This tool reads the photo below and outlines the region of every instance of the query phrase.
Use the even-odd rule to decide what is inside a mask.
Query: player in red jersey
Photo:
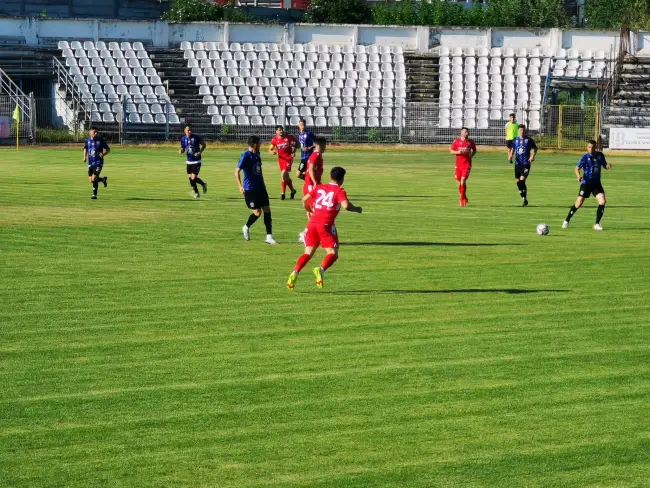
[[[303,195],[309,194],[315,186],[321,184],[321,180],[323,172],[323,159],[322,155],[326,149],[326,139],[322,137],[318,137],[315,141],[315,150],[309,158],[307,165],[307,169],[303,186]],[[299,243],[305,243],[304,237],[307,232],[307,226],[304,231],[299,234]],[[307,217],[310,218],[310,213],[308,212]]]
[[[318,247],[322,246],[327,253],[319,267],[313,270],[318,288],[323,288],[323,276],[325,271],[335,263],[338,258],[339,239],[335,225],[335,220],[341,208],[353,212],[362,213],[362,208],[354,205],[348,200],[346,193],[342,186],[346,172],[343,167],[335,167],[330,171],[330,183],[316,185],[308,194],[303,197],[303,204],[308,212],[312,215],[309,222],[305,239],[305,251],[298,259],[296,265],[287,282],[288,290],[293,291],[297,279],[300,272],[307,264],[315,253]]]
[[[476,146],[473,140],[469,138],[469,130],[464,126],[461,130],[460,137],[453,142],[450,149],[451,154],[456,155],[455,172],[455,178],[459,183],[460,200],[459,202],[460,206],[466,206],[468,202],[466,194],[467,184],[467,180],[470,174],[472,165],[472,157],[476,154],[477,150]]]
[[[290,199],[294,199],[294,197],[297,192],[294,188],[290,174],[295,150],[296,141],[294,137],[284,132],[283,126],[279,125],[276,128],[276,136],[273,137],[269,150],[270,153],[278,156],[278,163],[280,168],[282,181],[281,184],[282,191],[280,199],[285,200],[286,187],[288,186],[290,190]]]

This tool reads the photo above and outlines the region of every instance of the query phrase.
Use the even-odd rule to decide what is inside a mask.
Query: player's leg
[[[463,175],[460,179],[459,191],[460,193],[460,205],[462,206],[466,206],[468,202],[467,195],[467,181],[468,175]]]
[[[606,202],[606,195],[603,191],[596,194],[596,199],[598,203],[596,219],[596,222],[594,226],[594,230],[602,230],[600,223],[605,210]]]
[[[316,279],[316,284],[318,288],[323,288],[324,284],[324,275],[326,270],[327,270],[337,261],[338,257],[339,242],[336,227],[328,225],[319,229],[320,241],[326,253],[320,267],[314,269],[313,272]]]
[[[199,192],[197,187],[196,178],[197,174],[195,173],[195,169],[193,164],[188,164],[187,167],[187,171],[188,175],[189,183],[193,191],[194,197],[195,198],[199,198]]]
[[[201,185],[204,194],[207,193],[207,183],[204,182],[199,176],[201,165],[200,163],[197,163],[195,168],[194,171],[194,176],[195,174],[194,180],[197,185]]]
[[[272,230],[272,218],[270,204],[268,199],[268,195],[266,195],[266,199],[265,204],[262,208],[265,227],[266,229],[266,237],[265,242],[268,244],[272,244],[274,245],[278,243],[273,239]]]
[[[528,206],[527,193],[527,187],[526,182],[529,171],[528,167],[524,166],[522,169],[522,173],[519,178],[518,186],[522,200],[522,206]]]
[[[91,177],[92,189],[92,194],[91,199],[96,199],[97,197],[99,181],[100,180],[99,176],[101,172],[101,167],[94,167],[93,170]]]
[[[302,270],[308,263],[311,259],[315,253],[318,247],[318,242],[312,238],[310,241],[310,244],[315,244],[306,246],[304,252],[298,259],[295,266],[288,279],[287,284],[287,288],[291,291],[293,291],[296,282],[299,274]]]
[[[289,164],[283,172],[283,181],[285,185],[289,188],[290,192],[290,199],[294,199],[295,197],[296,191],[293,185],[290,172],[291,168],[291,164]]]
[[[581,196],[578,196],[575,203],[571,208],[568,214],[563,223],[562,228],[567,228],[572,217],[583,204],[584,202],[584,197],[580,195]]]

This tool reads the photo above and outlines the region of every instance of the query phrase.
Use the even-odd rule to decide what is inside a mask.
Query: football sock
[[[272,217],[270,212],[268,213],[264,213],[264,225],[265,223],[266,231],[267,235],[272,235]]]
[[[525,199],[527,194],[527,189],[525,181],[518,181],[517,183],[518,189],[519,187],[520,196]]]
[[[247,222],[246,225],[249,228],[258,220],[259,216],[252,213],[249,217]]]
[[[291,179],[289,179],[289,180],[286,184],[289,188],[292,193],[294,190],[293,184]]]
[[[281,182],[282,194],[285,194],[287,185],[285,181],[284,180]]]
[[[321,264],[321,267],[324,272],[326,270],[330,267],[337,261],[338,257],[336,254],[327,254],[324,258]]]
[[[302,254],[298,259],[296,263],[296,265],[294,269],[294,272],[299,273],[307,264],[310,260],[311,259],[311,255],[307,254]]]
[[[190,179],[189,181],[191,186],[195,193],[198,193],[197,185],[195,180]]]
[[[568,222],[569,222],[573,215],[577,212],[578,208],[574,205],[575,206],[572,206],[565,220]]]
[[[459,188],[460,195],[462,199],[465,199],[466,197],[466,192],[467,186],[465,185],[460,185]]]
[[[196,184],[200,185],[204,185],[204,181],[201,178],[197,177],[196,176],[195,180],[194,180]]]
[[[597,211],[596,224],[599,224],[604,213],[605,209],[605,205],[598,205]]]
[[[92,183],[93,191],[93,195],[97,195],[98,190],[98,186],[99,182],[98,179],[95,179]]]

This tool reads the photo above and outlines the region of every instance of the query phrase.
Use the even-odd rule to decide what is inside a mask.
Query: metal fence
[[[53,98],[33,99],[35,118],[33,141],[40,144],[74,143],[83,141],[91,124],[97,126],[106,140],[115,143],[152,143],[179,140],[186,125],[192,125],[194,132],[211,141],[244,143],[249,135],[259,135],[264,140],[270,140],[274,134],[275,124],[289,126],[289,133],[297,132],[298,118],[303,117],[314,123],[310,129],[331,141],[343,143],[414,144],[449,144],[457,137],[462,126],[469,127],[473,140],[482,145],[503,145],[505,137],[505,120],[510,110],[491,110],[474,107],[441,107],[437,104],[407,103],[405,107],[392,107],[391,111],[383,111],[384,117],[375,117],[370,115],[382,114],[382,108],[367,107],[364,113],[353,108],[337,107],[322,108],[303,106],[299,107],[289,106],[266,107],[263,115],[259,106],[233,107],[204,104],[202,100],[192,100],[161,106],[162,113],[147,116],[136,111],[144,109],[131,101],[108,104],[86,103],[84,110],[75,102],[58,94]],[[528,125],[530,134],[542,149],[584,149],[586,140],[600,137],[606,147],[609,126],[650,127],[650,118],[639,114],[633,109],[608,108],[601,113],[600,106],[558,105],[536,106],[521,103],[514,111],[519,122]],[[15,123],[11,117],[16,104],[6,97],[0,96],[0,117],[9,118],[9,133],[0,139],[6,144],[15,140]],[[22,124],[20,138],[31,138],[31,130]]]
[[[0,141],[5,140],[15,143],[16,137],[16,132],[18,129],[18,136],[20,140],[24,140],[31,141],[34,129],[32,119],[29,117],[30,109],[33,106],[34,100],[28,96],[21,96],[17,102],[16,96],[12,96],[0,94]],[[18,104],[19,110],[19,114],[17,122],[14,118],[14,112]],[[27,110],[23,109],[24,106]]]

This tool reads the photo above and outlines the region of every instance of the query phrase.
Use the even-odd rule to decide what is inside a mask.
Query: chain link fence
[[[336,143],[421,144],[449,144],[458,136],[461,127],[467,126],[477,144],[503,146],[505,138],[505,124],[510,112],[515,112],[519,122],[527,125],[531,135],[542,149],[584,149],[586,140],[600,137],[605,147],[608,142],[608,126],[650,127],[650,116],[629,108],[608,107],[602,114],[599,106],[521,104],[513,109],[493,109],[474,107],[447,107],[426,103],[407,103],[405,107],[366,107],[363,111],[353,107],[324,107],[279,105],[272,107],[214,105],[200,99],[164,104],[157,107],[126,100],[111,103],[86,100],[81,108],[79,103],[57,94],[54,98],[33,99],[35,127],[30,128],[28,123],[20,124],[20,139],[42,144],[77,143],[84,140],[91,125],[97,126],[104,138],[113,143],[154,143],[179,140],[186,125],[192,125],[194,132],[211,141],[245,143],[249,135],[260,135],[264,141],[272,138],[277,124],[285,125],[289,133],[297,133],[298,119],[305,118],[310,129]],[[7,145],[15,142],[14,102],[6,96],[0,96],[0,141]]]
[[[19,140],[24,141],[31,141],[34,130],[32,123],[25,110],[18,110],[18,120],[14,119],[15,110],[17,105],[15,97],[7,95],[0,94],[0,141],[10,144],[14,144],[16,140],[17,130]],[[29,107],[35,102],[29,96],[21,97],[20,106]]]

